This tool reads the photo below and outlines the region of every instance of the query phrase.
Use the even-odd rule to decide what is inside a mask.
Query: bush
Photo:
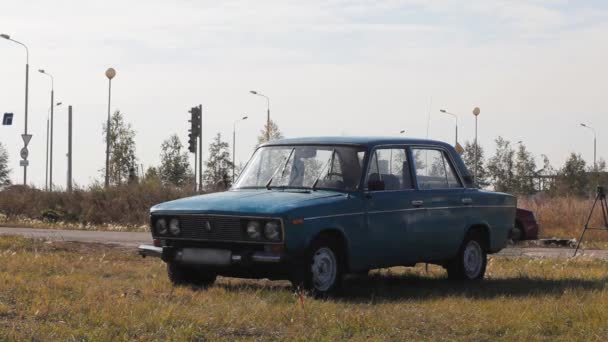
[[[111,224],[140,225],[148,223],[149,211],[150,207],[159,203],[193,195],[195,194],[191,187],[183,188],[164,186],[157,182],[141,182],[143,183],[118,186],[107,189],[98,184],[93,185],[87,189],[77,189],[71,193],[63,192],[48,192],[33,188],[17,185],[8,187],[0,192],[0,213],[8,219],[23,217],[54,222],[57,221],[86,224]]]

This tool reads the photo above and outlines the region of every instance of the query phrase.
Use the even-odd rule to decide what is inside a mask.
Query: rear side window
[[[413,185],[411,180],[410,165],[408,158],[407,150],[404,148],[384,148],[376,149],[372,155],[370,160],[370,164],[367,177],[368,181],[380,181],[384,182],[385,190],[393,190],[412,189]]]
[[[462,186],[455,171],[454,167],[444,151],[433,149],[414,148],[413,151],[415,170],[419,188],[424,190],[433,189],[438,189],[461,188]]]

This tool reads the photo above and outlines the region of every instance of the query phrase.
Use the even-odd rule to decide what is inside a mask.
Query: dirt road
[[[12,235],[52,240],[58,240],[80,242],[89,242],[117,245],[130,248],[134,248],[143,243],[151,243],[151,237],[149,233],[129,232],[92,231],[74,230],[56,230],[48,229],[16,228],[0,227],[0,235]],[[513,257],[522,256],[536,258],[567,258],[571,257],[573,253],[573,249],[569,248],[550,248],[528,247],[509,247],[500,252],[497,256]],[[608,250],[580,250],[577,256],[589,257],[608,260]]]

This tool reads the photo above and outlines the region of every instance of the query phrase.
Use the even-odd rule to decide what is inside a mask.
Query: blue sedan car
[[[450,279],[474,280],[483,278],[488,254],[497,252],[505,247],[515,218],[516,198],[510,195],[477,189],[460,156],[453,147],[443,142],[415,139],[334,137],[275,140],[259,147],[229,191],[191,197],[159,204],[151,208],[151,230],[155,244],[140,246],[140,255],[161,257],[167,264],[169,278],[175,284],[211,285],[218,275],[254,278],[289,279],[295,285],[311,291],[319,296],[339,292],[344,274],[366,272],[371,269],[394,266],[411,266],[421,262],[444,266]]]

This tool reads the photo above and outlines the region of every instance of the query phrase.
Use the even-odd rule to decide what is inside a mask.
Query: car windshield
[[[315,189],[330,189],[346,191],[357,190],[360,182],[365,152],[362,147],[328,146],[313,146],[293,145],[291,146],[272,146],[262,147],[257,150],[238,179],[234,186],[235,189],[259,188],[292,188]]]

